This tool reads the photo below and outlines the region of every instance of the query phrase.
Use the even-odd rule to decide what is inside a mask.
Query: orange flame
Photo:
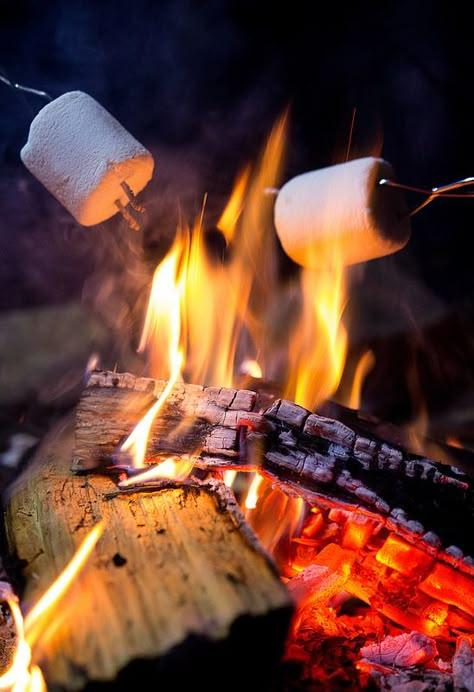
[[[11,664],[0,677],[0,690],[12,690],[17,688],[22,691],[28,689],[30,675],[31,649],[24,637],[24,625],[21,611],[17,599],[13,593],[6,592],[3,596],[8,605],[12,617],[17,638],[17,642],[15,652]]]
[[[375,364],[375,357],[373,351],[367,350],[361,356],[355,368],[351,389],[347,403],[347,407],[357,410],[360,408],[362,388],[367,374],[371,371]]]
[[[134,476],[121,481],[118,484],[120,488],[123,488],[162,479],[169,479],[177,481],[181,481],[188,477],[194,467],[195,459],[192,455],[182,455],[178,457],[169,457],[162,462]]]
[[[250,167],[246,167],[238,178],[235,185],[231,196],[217,224],[217,228],[221,230],[228,245],[233,239],[236,227],[243,210],[244,202],[244,198],[250,176]]]
[[[305,502],[300,498],[294,498],[287,495],[277,488],[272,488],[272,483],[267,480],[263,483],[263,476],[256,474],[251,483],[245,502],[246,511],[245,516],[257,534],[262,545],[270,552],[274,552],[281,540],[285,537],[289,540],[300,530],[305,510]]]
[[[202,215],[193,228],[190,241],[184,233],[178,233],[171,250],[156,269],[139,350],[147,350],[150,356],[152,376],[169,380],[162,395],[134,429],[120,449],[131,454],[134,467],[144,467],[148,438],[152,424],[166,400],[184,365],[188,381],[221,386],[233,386],[237,352],[240,348],[239,363],[249,357],[249,352],[259,352],[265,329],[261,319],[259,305],[251,305],[252,299],[258,303],[264,294],[271,295],[275,280],[274,251],[275,240],[270,229],[271,208],[265,208],[263,189],[276,183],[277,173],[281,158],[285,117],[273,129],[264,153],[259,171],[243,205],[244,194],[249,185],[250,169],[246,169],[237,182],[234,193],[219,222],[229,241],[234,238],[232,259],[228,265],[213,263],[208,256],[203,238]],[[234,237],[234,229],[240,215],[242,219],[242,232]],[[258,291],[254,291],[256,284],[260,285]]]
[[[458,438],[453,435],[447,435],[445,441],[447,445],[458,449],[464,449],[464,446]]]
[[[263,193],[265,188],[277,184],[282,154],[286,120],[284,116],[273,128],[259,166],[251,181],[248,170],[238,181],[229,204],[231,208],[238,207],[240,212],[238,233],[226,234],[228,239],[232,238],[232,253],[224,262],[211,261],[206,251],[201,224],[197,225],[192,234],[186,292],[186,318],[187,332],[186,379],[201,384],[230,387],[236,384],[238,364],[253,357],[255,353],[266,353],[269,330],[265,320],[268,307],[276,295],[276,242],[272,224],[272,203]],[[245,205],[242,198],[245,189]]]
[[[344,270],[342,264],[336,258],[332,266],[328,266],[324,271],[303,270],[301,280],[302,308],[298,322],[292,333],[289,346],[290,362],[291,366],[285,396],[308,409],[313,410],[337,390],[342,374],[347,351],[347,333],[341,321],[345,303]]]
[[[347,349],[347,334],[341,322],[345,301],[343,268],[335,249],[323,272],[302,271],[298,291],[302,308],[287,347],[288,320],[279,311],[282,305],[288,306],[295,289],[282,284],[278,272],[278,246],[273,226],[273,199],[264,193],[278,185],[284,146],[286,119],[285,114],[274,126],[255,172],[247,168],[238,179],[230,200],[219,222],[228,243],[232,244],[230,255],[218,261],[208,253],[203,230],[203,212],[189,234],[178,233],[172,248],[155,272],[140,348],[147,349],[151,358],[152,376],[169,380],[159,400],[155,403],[122,446],[123,450],[132,453],[134,467],[144,467],[148,437],[152,423],[162,408],[175,381],[182,375],[187,382],[223,387],[238,386],[241,375],[280,377],[282,363],[286,358],[289,375],[284,395],[311,410],[334,393],[340,381]]]
[[[237,471],[235,470],[225,470],[223,474],[223,481],[228,487],[232,488],[236,479],[237,475]]]
[[[174,385],[180,376],[183,363],[183,351],[181,347],[181,316],[185,285],[185,266],[186,244],[178,234],[171,250],[155,271],[144,327],[139,347],[140,352],[147,348],[150,352],[154,376],[168,380],[161,395],[137,425],[121,447],[122,451],[130,452],[133,466],[140,468],[144,466],[148,439],[152,424],[164,405]]]
[[[87,560],[99,539],[102,535],[104,530],[104,526],[103,522],[99,522],[94,526],[81,543],[73,557],[58,577],[28,613],[25,618],[24,624],[25,632],[25,636],[30,646],[34,644],[44,627],[48,615],[51,609],[64,594]]]

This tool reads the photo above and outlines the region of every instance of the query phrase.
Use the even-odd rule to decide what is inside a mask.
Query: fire
[[[52,608],[56,605],[58,601],[64,594],[87,560],[99,539],[103,533],[104,527],[103,523],[99,522],[92,529],[83,540],[71,560],[58,577],[26,616],[24,625],[26,638],[30,646],[34,644],[46,624],[46,620]]]
[[[278,245],[273,225],[274,199],[265,192],[278,186],[284,150],[287,114],[278,120],[269,136],[260,161],[253,169],[249,165],[238,178],[230,199],[219,219],[218,226],[226,236],[227,252],[219,259],[209,254],[204,227],[205,208],[191,230],[178,232],[172,248],[156,269],[139,349],[148,353],[152,377],[168,380],[160,397],[135,428],[120,449],[130,454],[135,467],[142,468],[146,463],[147,443],[151,427],[166,401],[175,382],[182,377],[186,382],[222,387],[238,387],[243,375],[258,378],[266,377],[279,383],[283,395],[312,410],[336,391],[343,371],[347,349],[347,333],[341,321],[346,302],[344,270],[337,247],[331,251],[325,271],[301,270],[298,282],[285,281],[279,276]],[[156,469],[156,477],[162,477],[163,469]],[[291,322],[289,314],[297,316]]]
[[[44,692],[46,687],[41,670],[36,664],[32,663],[32,649],[43,631],[54,616],[50,612],[57,607],[58,602],[64,594],[85,563],[103,532],[104,528],[103,523],[99,521],[83,540],[72,559],[58,577],[24,618],[16,597],[8,586],[3,595],[12,616],[17,639],[16,647],[12,662],[7,670],[0,677],[0,691],[23,692]]]
[[[257,505],[258,498],[259,494],[259,489],[264,479],[261,475],[257,473],[254,476],[250,484],[246,497],[244,504],[247,510],[255,509]]]
[[[122,445],[121,449],[131,455],[133,465],[138,468],[144,467],[149,433],[153,422],[165,403],[174,385],[180,376],[183,363],[183,352],[181,346],[181,316],[185,285],[185,275],[186,243],[179,234],[170,252],[155,271],[144,327],[139,347],[140,352],[148,348],[151,358],[153,375],[168,380],[161,395],[149,410]]]
[[[360,408],[362,388],[367,375],[373,368],[375,364],[375,357],[373,351],[367,350],[362,355],[356,365],[351,388],[347,404],[348,407],[356,410]]]
[[[228,244],[232,241],[239,217],[242,213],[244,204],[244,198],[250,176],[251,171],[248,165],[238,178],[231,196],[217,224],[217,228],[221,230]]]
[[[291,335],[289,347],[289,361],[291,365],[285,396],[308,409],[313,410],[336,391],[343,372],[347,350],[347,333],[341,321],[345,303],[345,292],[344,269],[336,255],[325,271],[303,270],[300,284],[302,305],[299,319]]]
[[[244,504],[246,509],[245,517],[257,534],[262,545],[270,552],[275,553],[281,541],[285,540],[289,541],[299,533],[305,513],[305,502],[300,498],[294,498],[287,495],[278,489],[272,487],[272,483],[259,474],[255,474],[250,485]],[[291,565],[280,565],[284,571],[299,571],[291,569]]]
[[[236,479],[237,475],[237,471],[235,470],[225,470],[223,474],[223,481],[227,486],[232,488]]]
[[[174,384],[184,371],[187,381],[219,386],[232,386],[235,382],[237,363],[254,360],[253,354],[263,351],[267,330],[261,318],[262,308],[275,292],[276,280],[275,241],[271,227],[271,208],[262,190],[276,184],[282,153],[285,118],[281,118],[271,133],[260,167],[249,187],[250,169],[246,169],[237,182],[234,192],[219,222],[228,242],[232,245],[232,255],[227,263],[212,261],[207,253],[201,216],[190,233],[179,232],[170,251],[156,269],[139,350],[149,353],[152,377],[167,379],[167,384],[161,396],[134,429],[120,449],[130,454],[135,467],[140,468],[145,465],[147,443],[152,423],[159,414]],[[251,370],[258,376],[263,371],[255,363]],[[238,223],[240,233],[235,232]]]
[[[194,466],[194,456],[190,455],[182,455],[178,457],[169,457],[162,462],[149,468],[141,473],[126,479],[119,482],[119,487],[123,488],[162,479],[171,479],[177,481],[185,480],[191,472]]]
[[[271,302],[277,295],[276,241],[272,227],[272,207],[263,191],[277,183],[282,155],[286,119],[282,118],[273,128],[256,174],[247,169],[237,182],[230,201],[221,217],[220,226],[226,229],[226,238],[230,247],[223,261],[212,260],[206,250],[201,223],[196,226],[192,235],[186,297],[187,346],[185,371],[187,380],[200,384],[235,387],[240,363],[255,359],[255,354],[263,354],[263,361],[271,357],[266,346],[269,336],[269,325],[265,321],[265,315]],[[258,373],[266,370],[264,361],[259,367]]]
[[[261,367],[257,361],[252,359],[246,359],[241,363],[240,370],[241,375],[248,375],[255,379],[262,379],[263,375]]]

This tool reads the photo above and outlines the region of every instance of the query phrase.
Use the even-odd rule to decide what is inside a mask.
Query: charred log
[[[197,466],[208,470],[228,468],[251,470],[256,468],[286,488],[323,507],[344,507],[382,521],[409,540],[436,554],[442,548],[448,562],[454,562],[470,573],[474,563],[469,556],[474,554],[474,537],[470,529],[474,515],[473,481],[459,468],[415,454],[380,437],[380,426],[374,426],[375,433],[370,433],[370,426],[350,427],[338,420],[313,413],[291,402],[279,399],[270,404],[253,391],[180,384],[175,386],[162,412],[153,424],[149,444],[149,461],[157,460],[164,454],[197,453]],[[98,371],[92,374],[78,407],[73,471],[89,470],[110,463],[120,444],[163,390],[166,383],[132,375]]]

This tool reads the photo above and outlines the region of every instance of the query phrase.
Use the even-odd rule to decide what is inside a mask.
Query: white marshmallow
[[[283,248],[293,261],[308,268],[320,267],[340,261],[345,266],[395,253],[407,243],[411,232],[411,226],[401,191],[395,188],[378,184],[383,177],[394,181],[394,173],[391,165],[381,158],[366,157],[300,175],[287,182],[278,193],[275,204],[274,215],[275,226]]]
[[[27,142],[21,151],[21,159],[30,172],[64,205],[80,224],[87,226],[97,224],[111,217],[118,212],[117,202],[125,207],[129,201],[125,190],[120,185],[124,181],[134,194],[138,194],[146,185],[152,177],[154,165],[153,157],[106,109],[90,96],[79,91],[65,93],[44,107],[32,121]]]

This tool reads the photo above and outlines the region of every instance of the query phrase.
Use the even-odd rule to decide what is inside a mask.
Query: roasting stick
[[[292,260],[306,268],[320,268],[339,262],[344,266],[367,261],[391,254],[403,248],[411,236],[410,218],[438,197],[472,197],[471,193],[456,193],[452,191],[474,184],[473,177],[428,190],[418,188],[395,182],[395,174],[391,165],[382,158],[365,157],[299,175],[285,183],[281,189],[267,188],[265,193],[275,195],[274,219],[276,231],[284,251]],[[402,194],[405,190],[427,195],[425,200],[410,211]]]

